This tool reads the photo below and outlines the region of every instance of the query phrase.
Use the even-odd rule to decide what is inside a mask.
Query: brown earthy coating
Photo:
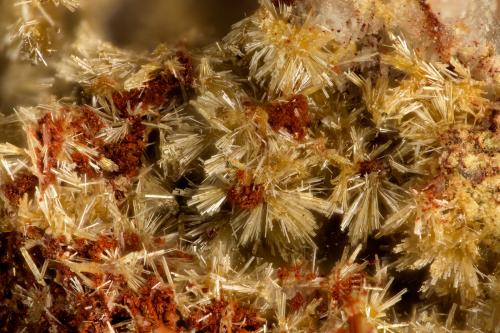
[[[292,299],[290,299],[290,307],[291,307],[293,311],[297,311],[301,309],[306,303],[306,300],[303,295],[299,292],[298,291]]]
[[[200,333],[216,333],[220,332],[235,333],[252,332],[256,331],[262,327],[263,321],[257,316],[256,312],[250,309],[243,304],[235,302],[230,302],[223,300],[212,300],[211,303],[201,308],[192,311],[187,321],[188,327]],[[211,314],[205,319],[200,321],[200,319],[205,317],[207,314]]]
[[[16,206],[18,205],[21,198],[27,193],[32,194],[38,184],[38,179],[36,176],[29,174],[22,174],[17,176],[14,180],[1,186],[1,190],[6,199],[8,200],[11,205]]]
[[[129,308],[131,313],[135,320],[137,332],[147,332],[158,331],[171,333],[178,332],[177,323],[179,316],[176,311],[176,305],[174,299],[173,291],[169,288],[162,286],[152,289],[158,282],[155,278],[151,278],[137,294],[130,290],[126,290],[121,301]]]
[[[142,249],[142,245],[140,236],[136,233],[132,231],[126,231],[123,233],[124,247],[125,245],[124,251],[127,252],[139,251]]]
[[[64,250],[63,248],[65,243],[65,239],[64,236],[53,237],[53,236],[48,235],[44,235],[43,238],[43,246],[42,253],[45,258],[50,259],[58,259],[63,254]]]
[[[126,321],[133,319],[137,332],[165,332],[172,333],[179,332],[177,325],[178,316],[175,309],[175,304],[173,300],[173,293],[170,288],[160,286],[153,288],[158,280],[152,278],[137,293],[127,288],[126,283],[122,276],[108,276],[107,279],[111,279],[114,285],[119,287],[120,293],[111,301],[105,287],[90,293],[72,292],[67,292],[57,284],[50,284],[51,294],[55,296],[56,300],[50,311],[63,325],[57,325],[58,332],[104,333],[109,331],[107,322],[114,323]],[[104,284],[103,276],[93,275],[93,279],[96,284]],[[57,267],[59,271],[65,267],[61,265]],[[71,309],[67,308],[67,304],[71,304]],[[129,311],[125,310],[125,305]]]
[[[95,170],[91,166],[89,162],[90,160],[88,156],[79,152],[75,152],[71,154],[71,156],[72,161],[76,164],[75,171],[76,171],[80,174],[84,174],[90,177],[94,177],[97,174]]]
[[[134,177],[138,174],[138,170],[142,165],[141,157],[146,146],[145,133],[145,127],[142,123],[140,117],[128,116],[127,105],[134,107],[141,103],[148,105],[161,106],[171,94],[180,92],[180,87],[185,85],[190,87],[193,83],[193,67],[191,58],[185,53],[178,51],[178,58],[185,68],[179,72],[178,79],[169,74],[159,73],[150,81],[145,89],[128,91],[122,94],[118,92],[114,94],[113,98],[123,117],[128,117],[131,123],[129,133],[119,142],[107,144],[97,135],[106,126],[101,119],[90,107],[66,106],[60,109],[61,115],[56,118],[53,113],[46,113],[38,122],[38,128],[36,132],[36,137],[46,150],[35,148],[38,160],[36,165],[43,176],[41,186],[47,186],[55,181],[55,175],[50,171],[56,166],[62,150],[65,138],[70,137],[81,144],[95,149],[100,154],[111,160],[118,166],[118,170],[104,174],[108,179],[120,176]],[[100,173],[91,166],[91,157],[79,151],[73,151],[70,156],[72,161],[75,165],[75,171],[90,177],[95,177]],[[12,192],[14,202],[18,201],[16,195]]]
[[[490,109],[486,114],[486,115],[481,121],[481,128],[485,130],[488,130],[493,133],[500,134],[500,109]]]
[[[96,115],[93,111],[86,107],[77,108],[79,112],[80,110],[80,115],[76,118],[70,124],[75,131],[75,132],[79,134],[76,138],[83,142],[87,141],[96,144],[97,136],[100,130],[104,128],[104,124],[97,114]]]
[[[112,320],[112,314],[107,305],[108,301],[105,293],[102,289],[97,291],[89,295],[88,294],[78,293],[75,298],[74,302],[76,306],[76,312],[75,317],[71,323],[71,326],[77,327],[78,332],[83,333],[103,332],[103,333],[108,331],[106,322]]]
[[[109,175],[114,176],[125,175],[129,177],[133,177],[137,175],[138,171],[142,164],[141,158],[146,146],[144,138],[145,127],[141,122],[141,118],[135,117],[131,119],[130,131],[123,140],[117,143],[108,144],[103,146],[103,152],[104,156],[113,161],[118,166],[118,170]]]
[[[90,144],[103,154],[106,157],[110,159],[118,165],[119,170],[107,176],[113,176],[126,175],[131,177],[137,175],[137,169],[142,165],[140,160],[145,146],[144,137],[145,127],[143,126],[139,117],[129,117],[131,121],[131,129],[128,135],[122,141],[111,144],[104,144],[103,140],[97,137],[98,134],[105,126],[101,119],[93,112],[87,108],[80,108],[81,115],[74,120],[71,124],[76,133],[79,140],[86,144]],[[75,170],[81,174],[85,174],[90,177],[94,177],[98,174],[95,169],[90,166],[90,160],[88,156],[79,152],[75,152],[70,156],[76,165]]]
[[[306,97],[303,95],[294,95],[287,102],[274,103],[266,107],[265,109],[268,115],[268,122],[274,131],[278,131],[284,129],[295,136],[299,139],[303,139],[311,122],[310,116],[308,110],[308,105]]]
[[[97,238],[97,241],[93,241],[82,239],[76,239],[73,245],[74,249],[78,252],[80,257],[88,259],[96,260],[100,260],[101,256],[105,250],[111,250],[117,247],[118,245],[117,241],[109,236],[102,235]]]
[[[53,113],[48,113],[41,118],[38,122],[38,126],[37,137],[41,144],[48,147],[46,155],[42,155],[40,150],[36,149],[38,160],[38,169],[43,173],[44,177],[42,185],[47,185],[51,183],[56,179],[50,170],[57,165],[57,161],[62,149],[64,141],[66,137],[73,137],[78,142],[85,146],[98,147],[102,145],[102,140],[97,138],[98,133],[105,126],[99,117],[89,107],[69,106],[65,106],[60,109],[62,115],[55,119]],[[78,173],[87,175],[92,177],[96,176],[96,172],[90,165],[88,156],[80,152],[75,151],[71,155],[71,159],[76,165],[75,169]],[[73,115],[76,117],[70,121],[68,121]]]
[[[51,183],[55,180],[55,177],[51,171],[57,164],[58,156],[62,149],[64,141],[64,137],[63,135],[65,123],[63,118],[53,119],[52,113],[47,113],[38,121],[39,129],[37,133],[38,138],[42,144],[43,144],[48,148],[45,156],[42,156],[40,151],[38,151],[39,157],[39,170],[43,173],[44,177],[42,185],[47,185]]]
[[[28,310],[27,306],[17,297],[13,293],[15,285],[19,285],[24,288],[28,288],[36,284],[33,275],[26,265],[19,249],[24,244],[24,238],[22,234],[17,232],[5,232],[0,234],[0,328],[0,332],[16,332],[25,324],[26,314]],[[32,332],[35,327],[30,327],[27,331]]]
[[[96,137],[102,128],[104,128],[104,124],[97,114],[96,115],[93,111],[86,107],[82,107],[78,109],[80,115],[73,120],[70,125],[77,135],[74,137],[84,145],[88,145],[96,147],[100,147],[102,144],[102,140]],[[90,157],[80,152],[74,152],[70,155],[72,160],[76,165],[75,170],[80,174],[84,174],[90,177],[94,177],[98,175],[95,169],[90,166]]]
[[[133,109],[137,107],[141,102],[143,107],[153,106],[156,107],[163,105],[169,93],[173,90],[177,88],[177,82],[173,76],[169,73],[159,72],[153,79],[147,82],[146,87],[141,89],[137,88],[129,91],[122,91],[113,93],[112,98],[115,105],[124,115],[128,114],[127,110],[128,108]]]
[[[180,93],[182,86],[189,88],[193,85],[193,68],[192,59],[184,51],[177,51],[177,57],[179,61],[183,66],[183,70],[179,71],[179,78],[176,78],[172,73],[164,71],[158,72],[152,79],[147,82],[145,88],[138,88],[127,91],[118,91],[112,94],[112,98],[115,106],[121,111],[123,115],[128,115],[128,108],[135,109],[140,103],[143,108],[150,106],[157,107],[164,105],[167,100],[174,95]]]
[[[233,186],[228,190],[227,197],[228,200],[232,205],[237,206],[242,209],[251,209],[256,207],[260,203],[264,201],[264,190],[263,186],[258,184],[254,184],[253,182],[246,172],[238,169],[237,174],[237,184]]]

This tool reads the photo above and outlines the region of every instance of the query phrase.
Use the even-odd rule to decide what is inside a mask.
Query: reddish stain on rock
[[[426,0],[418,0],[418,3],[425,17],[424,20],[424,29],[431,38],[434,43],[436,50],[440,56],[442,61],[448,62],[451,56],[452,39],[444,24],[440,21],[429,5]]]

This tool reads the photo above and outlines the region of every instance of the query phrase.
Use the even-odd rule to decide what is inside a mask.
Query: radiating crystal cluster
[[[328,332],[343,333],[402,332],[499,332],[500,322],[500,71],[494,42],[485,26],[478,28],[477,54],[467,51],[476,36],[458,29],[459,19],[442,19],[434,10],[443,4],[421,0],[360,1],[340,0],[260,0],[257,11],[232,26],[231,31],[221,40],[200,49],[162,44],[149,53],[118,48],[94,32],[84,19],[73,32],[65,31],[59,18],[80,8],[78,1],[27,1],[3,4],[6,33],[0,51],[11,68],[28,60],[45,70],[23,69],[26,90],[9,96],[27,96],[20,105],[0,118],[2,141],[0,145],[0,332],[227,332]],[[44,89],[36,89],[33,82],[42,79]],[[2,87],[8,86],[8,75],[2,76]],[[414,21],[399,13],[413,13]],[[473,24],[464,18],[463,27]]]

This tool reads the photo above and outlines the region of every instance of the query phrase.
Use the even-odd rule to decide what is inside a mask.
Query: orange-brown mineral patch
[[[118,166],[118,170],[114,172],[111,176],[125,175],[129,177],[133,177],[137,175],[138,171],[142,164],[141,158],[146,146],[144,137],[145,127],[141,122],[141,118],[135,117],[132,121],[129,132],[122,141],[115,143],[107,144],[103,146],[103,152],[104,156],[113,161]]]
[[[345,277],[335,276],[338,273],[333,273],[335,274],[331,283],[330,292],[331,297],[332,301],[335,306],[341,306],[350,300],[353,292],[360,290],[363,284],[364,279],[363,275],[359,273],[350,275]]]
[[[20,199],[27,193],[32,194],[38,184],[38,179],[36,176],[29,174],[22,174],[17,176],[14,180],[1,186],[1,189],[5,197],[11,205],[15,206],[19,204]]]
[[[33,275],[26,265],[19,249],[23,244],[25,240],[22,234],[18,232],[4,232],[0,234],[0,323],[0,332],[16,332],[22,325],[28,309],[27,305],[23,303],[17,298],[13,297],[13,291],[17,285],[24,288],[28,288],[36,283]]]
[[[248,332],[254,332],[260,329],[263,324],[263,320],[258,317],[255,311],[251,310],[246,306],[237,302],[231,302],[221,299],[223,300],[212,300],[210,304],[192,311],[186,322],[189,328],[201,333],[218,333],[222,327],[224,327],[224,332],[241,333]],[[211,315],[207,317],[208,313]]]
[[[138,251],[142,249],[142,244],[140,236],[136,233],[132,231],[128,230],[123,233],[123,237],[125,249],[123,249],[127,252],[129,252]]]
[[[422,190],[428,202],[433,202],[437,199],[440,200],[446,197],[447,181],[445,175],[439,174],[432,179]],[[436,205],[434,202],[433,207]]]
[[[311,122],[310,115],[309,115],[307,99],[304,95],[293,95],[288,101],[284,102],[273,103],[265,108],[265,109],[268,114],[268,122],[273,130],[277,131],[284,129],[291,134],[295,135],[299,139],[303,139]]]
[[[293,311],[297,311],[303,307],[305,305],[306,301],[303,295],[299,292],[297,292],[294,297],[290,299],[290,307],[291,307]]]
[[[254,184],[252,179],[248,175],[245,171],[238,170],[237,175],[237,183],[228,190],[227,197],[228,201],[235,206],[244,209],[251,209],[256,207],[260,203],[264,201],[264,187],[258,184]]]
[[[83,142],[87,141],[95,144],[97,139],[96,137],[101,129],[104,128],[104,124],[98,115],[88,108],[86,107],[78,108],[79,114],[71,123],[71,125],[77,135],[78,133],[77,139]]]
[[[176,305],[174,299],[173,292],[170,288],[162,286],[153,288],[158,282],[155,278],[151,278],[139,292],[135,293],[130,290],[126,290],[123,295],[123,303],[129,308],[131,313],[135,320],[137,332],[166,332],[171,333],[178,332],[177,323],[179,316],[176,311]]]
[[[64,243],[65,245],[65,240],[64,236],[62,236],[54,237],[49,235],[45,235],[43,238],[43,247],[42,252],[45,258],[56,259],[62,255],[64,251],[63,248]]]
[[[90,164],[90,160],[88,156],[82,153],[78,152],[74,152],[70,155],[72,160],[76,165],[75,170],[80,174],[84,174],[90,177],[94,177],[96,175],[96,171],[92,168]]]
[[[127,91],[118,91],[112,94],[112,99],[115,105],[124,115],[128,114],[128,108],[135,109],[139,104],[143,107],[153,106],[154,107],[159,107],[165,104],[171,96],[181,93],[181,87],[183,86],[188,88],[192,86],[193,80],[193,66],[191,57],[185,51],[177,51],[177,60],[182,64],[183,68],[179,73],[177,79],[171,72],[165,71],[159,71],[147,82],[143,88],[138,88]]]
[[[116,240],[111,237],[105,235],[101,235],[94,241],[83,239],[75,239],[73,246],[80,256],[84,258],[95,260],[100,260],[101,256],[105,250],[111,250],[117,247],[118,244]]]
[[[111,320],[112,314],[107,305],[108,301],[106,294],[103,290],[98,290],[90,295],[88,294],[78,293],[75,298],[75,305],[76,313],[71,323],[71,326],[76,327],[78,332],[91,333],[101,333],[108,332],[108,330],[106,322]]]
[[[42,153],[38,150],[39,160],[38,166],[41,173],[43,173],[44,177],[42,185],[46,185],[51,183],[55,180],[55,176],[51,171],[57,164],[58,156],[62,149],[64,141],[64,137],[63,133],[65,129],[65,122],[63,118],[54,119],[52,113],[46,113],[38,122],[39,128],[37,135],[41,143],[47,147],[46,155],[41,155]]]

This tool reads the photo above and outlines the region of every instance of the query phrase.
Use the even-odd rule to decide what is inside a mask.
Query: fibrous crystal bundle
[[[85,1],[29,1],[4,3],[1,26],[6,29],[0,49],[7,73],[1,77],[3,97],[9,96],[18,104],[1,117],[0,172],[0,332],[277,332],[498,332],[500,325],[500,115],[499,111],[500,73],[494,0],[462,4],[478,20],[455,14],[440,1],[260,0],[256,11],[234,25],[222,39],[195,49],[187,43],[161,44],[149,52],[116,47],[85,23]],[[79,21],[65,31],[65,14]]]

